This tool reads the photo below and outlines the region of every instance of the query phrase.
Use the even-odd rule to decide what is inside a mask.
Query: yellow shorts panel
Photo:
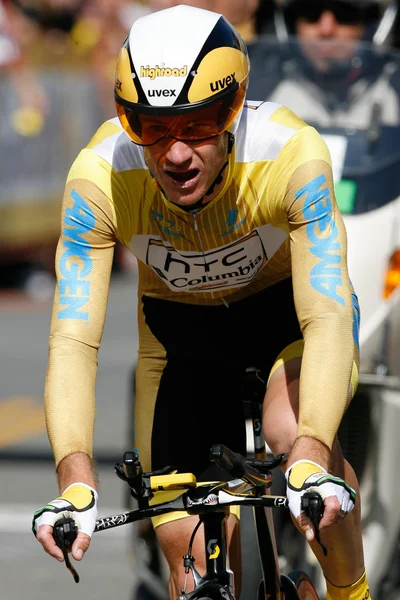
[[[168,513],[151,518],[152,522],[154,528],[167,523],[193,516],[184,511],[178,511],[176,512]],[[156,493],[154,497],[150,501],[150,505],[153,505],[174,500],[185,492],[174,490],[172,491],[161,491]],[[232,506],[228,507],[229,513],[234,515],[240,521],[240,506]],[[206,485],[212,482],[201,482],[197,486]]]
[[[278,356],[270,372],[267,385],[268,384],[274,372],[281,366],[285,363],[292,359],[301,357],[303,355],[304,347],[304,340],[301,339],[294,342],[285,347],[282,351]],[[352,395],[353,397],[357,389],[358,383],[358,367],[356,361],[353,361],[351,377]]]

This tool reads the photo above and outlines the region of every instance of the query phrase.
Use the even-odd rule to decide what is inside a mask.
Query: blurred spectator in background
[[[255,36],[264,34],[270,32],[272,27],[272,19],[274,12],[274,4],[273,0],[248,0],[244,2],[240,0],[215,0],[213,10],[222,14],[237,28],[246,42],[249,43],[253,40]]]
[[[373,40],[377,44],[389,44],[393,42],[393,33],[398,11],[398,0],[275,0],[276,8],[274,15],[275,27],[279,41],[286,41],[289,35],[329,37],[333,37],[344,40],[356,37],[369,41]],[[325,31],[321,30],[307,33],[307,25],[319,24],[321,16],[326,16],[327,13],[333,14],[336,28]],[[358,33],[354,28],[346,30],[347,25],[359,25]]]
[[[391,43],[395,20],[398,9],[397,2],[379,2],[375,0],[282,0],[275,16],[277,41],[260,39],[249,46],[251,69],[248,98],[256,100],[268,99],[286,105],[304,119],[314,124],[343,126],[352,121],[355,115],[350,112],[350,106],[364,116],[364,120],[370,118],[370,111],[364,110],[367,102],[370,109],[375,101],[375,96],[364,92],[380,85],[387,86],[387,105],[380,108],[380,118],[393,123],[399,120],[398,107],[399,75],[397,66],[383,50],[384,45]],[[372,53],[371,47],[383,47],[380,53]],[[390,102],[395,94],[396,101]]]
[[[113,93],[113,85],[115,73],[115,63],[121,41],[125,38],[132,24],[136,19],[149,13],[151,9],[144,4],[127,0],[92,0],[87,2],[81,14],[81,18],[72,32],[72,40],[79,45],[87,45],[88,57],[92,75],[94,76],[98,87],[98,91],[105,117],[110,118],[115,116],[115,107]]]
[[[0,165],[0,288],[18,287],[38,299],[50,297],[53,292],[52,274],[55,248],[59,234],[60,202],[68,167],[79,149],[86,144],[104,119],[114,117],[113,82],[117,50],[134,20],[151,9],[143,4],[126,0],[0,0],[0,103],[2,118],[0,124],[0,151],[2,158]]]
[[[274,12],[274,0],[185,0],[148,0],[148,5],[151,10],[159,10],[181,4],[189,5],[213,11],[224,15],[239,31],[246,43],[250,42],[255,36],[272,31],[272,20]]]
[[[23,32],[18,36],[21,42],[28,48],[31,65],[70,67],[82,69],[88,67],[98,86],[98,96],[106,118],[114,116],[115,112],[112,89],[115,65],[115,55],[121,41],[127,33],[133,21],[150,10],[144,4],[127,0],[9,0],[10,7],[19,20],[28,23],[34,33],[28,40]]]
[[[21,136],[28,136],[35,135],[41,131],[44,122],[46,107],[46,97],[43,89],[29,64],[28,55],[28,47],[35,34],[35,29],[10,2],[1,1],[0,6],[0,75],[6,76],[17,97],[17,101],[11,116],[11,125]]]

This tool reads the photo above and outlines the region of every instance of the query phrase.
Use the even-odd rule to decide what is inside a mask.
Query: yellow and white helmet
[[[234,132],[236,123],[243,107],[247,87],[250,66],[246,46],[236,29],[221,15],[213,12],[184,5],[180,5],[153,13],[135,21],[122,47],[117,61],[115,87],[115,99],[120,122],[132,141],[141,145],[150,145],[167,136],[188,140],[206,139],[226,131]]]

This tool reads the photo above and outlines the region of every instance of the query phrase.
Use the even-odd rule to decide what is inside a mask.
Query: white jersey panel
[[[121,128],[121,131],[107,137],[96,146],[91,149],[115,169],[115,171],[119,172],[138,169],[148,169],[144,159],[143,150],[140,146],[135,145]],[[118,118],[108,121],[120,127]]]
[[[270,120],[269,119],[274,112],[283,105],[273,102],[255,102],[247,101],[244,107],[236,136],[236,161],[246,163],[256,161],[271,160],[275,160],[284,146],[288,141],[298,130],[291,128]]]

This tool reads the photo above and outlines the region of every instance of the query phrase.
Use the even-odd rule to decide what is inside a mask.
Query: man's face
[[[169,200],[181,206],[189,206],[201,200],[215,180],[227,159],[227,134],[223,134],[201,141],[194,141],[188,142],[165,137],[155,144],[144,148],[146,163],[160,186]]]
[[[322,0],[310,0],[299,4],[298,17],[296,21],[296,31],[305,55],[321,70],[325,70],[324,66],[330,59],[341,60],[351,57],[354,53],[355,43],[362,38],[365,28],[364,20],[362,11],[353,5],[338,1],[326,2]]]

